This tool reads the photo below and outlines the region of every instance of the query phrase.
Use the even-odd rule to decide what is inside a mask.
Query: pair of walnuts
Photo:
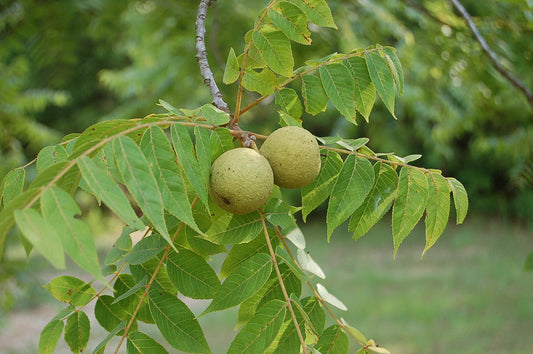
[[[238,148],[227,151],[217,158],[212,165],[210,181],[210,193],[216,204],[228,212],[238,214],[245,214],[256,210],[265,204],[275,184],[281,187],[293,189],[302,187],[313,181],[319,173],[321,164],[319,146],[314,136],[308,131],[302,128],[294,126],[288,126],[276,130],[264,141],[259,152],[249,148]]]

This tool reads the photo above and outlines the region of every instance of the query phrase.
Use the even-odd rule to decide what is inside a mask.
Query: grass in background
[[[457,227],[450,224],[441,239],[420,259],[425,242],[423,227],[417,228],[402,244],[394,261],[390,222],[385,221],[377,225],[363,238],[354,243],[344,225],[332,235],[331,243],[327,244],[324,220],[310,221],[302,227],[307,239],[307,249],[328,275],[325,280],[317,279],[333,294],[343,301],[349,308],[348,313],[334,309],[334,313],[395,354],[430,353],[533,353],[533,272],[523,272],[523,266],[526,256],[533,248],[532,230],[515,224],[506,223],[496,219],[469,217],[465,224]],[[237,317],[237,309],[211,313],[199,318],[214,354],[224,353],[235,335],[234,328]],[[40,257],[33,257],[24,271],[32,272],[32,280],[26,291],[31,292],[31,287],[40,286],[51,279],[53,271],[44,267]],[[93,338],[87,349],[91,350],[106,334],[93,320],[91,331]],[[32,304],[38,303],[61,307],[46,291],[39,291],[40,299],[33,299]],[[32,336],[23,352],[35,352],[41,327]],[[18,306],[12,310],[39,315],[39,308],[22,308]],[[207,303],[191,303],[194,313],[200,313]],[[43,327],[55,313],[48,313],[42,320]],[[11,323],[3,321],[2,332],[8,331]],[[62,339],[57,352],[67,352]],[[35,280],[40,272],[42,281],[39,285]],[[155,328],[146,331],[155,337]],[[98,244],[108,243],[101,239]],[[0,353],[3,346],[0,339]]]

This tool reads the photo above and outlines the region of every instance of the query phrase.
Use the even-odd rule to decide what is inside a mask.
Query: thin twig
[[[511,72],[505,68],[503,66],[500,62],[497,55],[489,46],[486,41],[477,28],[470,15],[460,2],[459,0],[449,0],[458,11],[464,19],[472,32],[475,38],[481,46],[482,50],[489,58],[496,70],[510,82],[514,86],[524,94],[531,108],[533,109],[533,92],[517,77]]]
[[[196,52],[197,50],[196,58],[198,62],[201,74],[204,80],[204,82],[209,89],[213,98],[213,105],[222,110],[229,113],[229,105],[223,100],[222,95],[217,85],[212,71],[207,58],[207,50],[205,44],[205,33],[206,35],[205,22],[208,8],[211,4],[213,0],[201,0],[198,9],[196,23]]]
[[[263,229],[270,255],[279,281],[280,287],[284,296],[288,308],[290,313],[298,335],[302,348],[304,354],[308,353],[307,347],[305,341],[301,332],[300,327],[293,309],[291,304],[291,300],[289,296],[285,287],[281,273],[278,266],[275,253],[273,249],[267,229],[264,212],[260,210],[261,214],[261,218]]]

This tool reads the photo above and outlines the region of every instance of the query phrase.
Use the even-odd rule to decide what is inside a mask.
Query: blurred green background
[[[387,219],[356,244],[342,229],[327,248],[320,211],[304,229],[328,275],[327,288],[349,305],[351,323],[397,353],[470,353],[533,352],[533,273],[522,270],[527,255],[533,248],[533,111],[524,96],[494,69],[463,21],[445,0],[329,0],[339,31],[312,26],[313,47],[293,44],[297,67],[306,60],[377,44],[396,46],[405,71],[405,92],[396,102],[397,121],[377,102],[368,124],[358,118],[358,126],[349,125],[332,107],[318,117],[304,116],[304,126],[317,135],[341,135],[348,138],[369,137],[372,150],[403,155],[421,153],[424,157],[415,164],[439,170],[462,181],[470,196],[470,214],[464,227],[451,227],[422,261],[419,257],[423,243],[421,229],[412,236],[393,261],[390,224]],[[202,81],[195,59],[194,25],[198,1],[15,0],[1,0],[0,5],[0,177],[12,168],[29,163],[43,146],[56,143],[67,133],[80,132],[97,121],[119,118],[135,118],[163,110],[155,104],[161,98],[177,107],[194,108],[210,101],[209,93]],[[482,1],[466,0],[462,1],[493,50],[501,57],[501,62],[528,86],[533,89],[533,0]],[[28,311],[37,315],[44,304],[54,305],[40,284],[52,274],[37,257],[27,265],[22,252],[14,250],[0,267],[0,332],[13,328],[12,316]],[[227,102],[234,107],[236,86],[224,86],[221,79],[229,47],[242,52],[243,36],[266,1],[219,0],[209,9],[207,45],[210,63]],[[241,127],[268,134],[278,123],[274,104],[261,106],[242,116]],[[101,223],[102,214],[89,203],[84,213],[104,247],[112,241],[113,224]],[[215,320],[212,332],[233,333],[232,324]],[[0,352],[11,350],[0,336]],[[245,95],[246,103],[256,98],[255,94]],[[12,350],[33,352],[29,346]],[[33,342],[42,325],[33,331]],[[228,335],[212,334],[226,340]]]

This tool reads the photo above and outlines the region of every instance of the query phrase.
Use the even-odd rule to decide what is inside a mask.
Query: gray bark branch
[[[467,11],[460,2],[459,0],[450,0],[450,1],[464,19],[469,27],[478,43],[480,44],[483,51],[489,58],[496,70],[514,86],[524,94],[531,108],[533,109],[533,92],[518,78],[501,64],[496,54],[489,46],[486,41],[477,28],[473,20]]]
[[[229,113],[229,109],[228,104],[224,101],[221,93],[217,85],[212,71],[207,58],[207,51],[205,43],[205,37],[206,33],[205,24],[208,8],[214,0],[201,0],[198,9],[196,23],[196,57],[200,70],[201,75],[213,98],[213,105],[222,110]]]

